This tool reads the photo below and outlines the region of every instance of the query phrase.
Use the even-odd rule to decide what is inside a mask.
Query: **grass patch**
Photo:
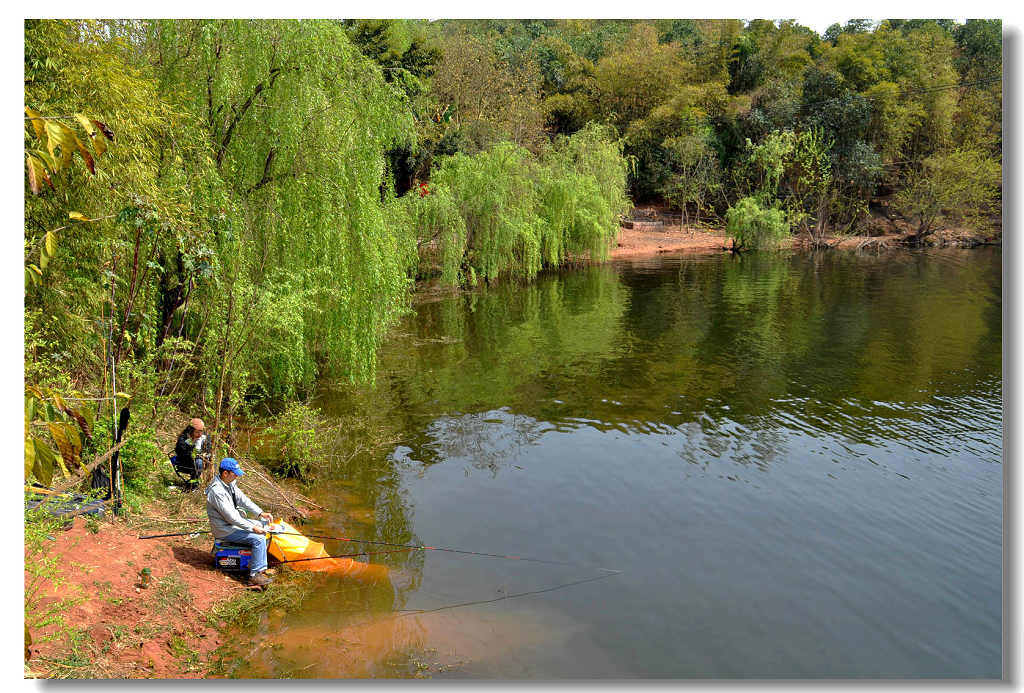
[[[168,630],[168,626],[160,624],[147,622],[140,622],[134,626],[132,632],[140,637],[143,641],[153,639],[158,635]]]
[[[120,624],[114,624],[106,627],[111,636],[110,649],[120,650],[140,645],[142,641],[138,638],[133,636],[128,627]]]
[[[180,574],[177,571],[158,580],[155,587],[154,594],[155,603],[158,609],[165,612],[174,612],[179,611],[186,606],[191,605],[193,601],[193,596]]]
[[[59,679],[76,679],[107,678],[106,674],[99,665],[100,658],[97,649],[85,629],[70,628],[62,631],[66,652],[61,658],[39,658],[38,662],[43,664],[47,670],[48,678]]]
[[[91,533],[96,534],[100,531],[100,521],[96,515],[85,515],[85,526],[87,530]]]
[[[188,644],[187,634],[176,634],[169,639],[168,646],[172,654],[179,663],[184,671],[199,671],[201,667],[199,653]]]
[[[47,586],[51,586],[53,592],[62,593],[61,588],[65,581],[60,574],[56,557],[50,555],[54,534],[62,525],[62,521],[41,510],[31,510],[25,512],[24,533],[24,602],[25,626],[30,632],[35,643],[39,643],[59,639],[67,634],[64,628],[64,614],[84,598],[79,597],[51,600],[46,599]],[[37,632],[49,626],[57,626],[56,631],[40,637]]]
[[[308,573],[295,573],[290,575],[287,581],[277,580],[268,589],[261,591],[246,591],[236,598],[222,602],[216,605],[207,616],[209,623],[222,630],[227,627],[235,627],[245,629],[256,627],[265,613],[270,609],[276,607],[288,609],[303,599],[312,587],[313,576]]]

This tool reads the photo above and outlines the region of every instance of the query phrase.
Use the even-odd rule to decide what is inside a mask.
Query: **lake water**
[[[429,675],[435,678],[688,677],[999,677],[1001,673],[1002,416],[1001,251],[986,249],[655,258],[544,275],[529,285],[508,285],[422,301],[382,350],[377,390],[360,398],[326,389],[317,403],[329,417],[364,416],[391,436],[383,453],[353,454],[314,493],[331,511],[305,529],[314,533],[532,557],[571,566],[423,550],[371,557],[394,570],[390,584],[366,588],[323,577],[305,603],[266,616],[243,675],[308,677]],[[331,552],[351,552],[354,545],[328,541]]]

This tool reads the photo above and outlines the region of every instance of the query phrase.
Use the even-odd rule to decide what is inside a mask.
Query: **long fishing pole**
[[[395,543],[324,535],[308,535],[297,532],[270,532],[270,536],[278,535],[301,536],[308,538],[332,540],[388,546],[403,550],[430,550],[511,560],[515,560],[573,567],[584,567],[598,570],[611,574],[617,574],[622,572],[618,570],[553,560],[502,554],[479,552],[447,547],[438,547],[422,545],[399,544]],[[188,536],[210,533],[210,530],[197,530],[192,532],[171,533],[141,536],[138,539],[147,539],[167,537]],[[312,560],[324,560],[328,558],[335,558],[392,553],[388,551],[371,553],[364,552],[334,556],[327,556],[281,562],[296,562]]]
[[[411,545],[361,539],[321,535],[304,535],[300,533],[280,532],[276,534],[298,535],[310,538],[370,544],[409,549],[430,550],[488,557],[532,562],[573,567],[587,567],[611,573],[617,573],[621,571],[611,569],[582,565],[574,563],[512,555],[480,552],[447,547],[439,547],[423,545]]]
[[[140,536],[136,539],[148,539],[170,537],[192,536],[202,534],[206,534],[210,533],[210,530],[196,530],[188,532],[172,533],[149,535]]]

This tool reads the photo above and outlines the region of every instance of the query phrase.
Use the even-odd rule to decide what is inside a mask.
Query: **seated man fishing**
[[[247,545],[252,548],[252,558],[250,565],[249,584],[264,587],[273,581],[265,572],[267,568],[267,550],[266,529],[261,522],[247,519],[238,511],[243,510],[258,516],[259,520],[268,522],[273,518],[249,499],[236,485],[236,480],[245,474],[236,459],[228,457],[219,462],[219,475],[207,488],[207,509],[211,532],[215,538],[226,542]]]

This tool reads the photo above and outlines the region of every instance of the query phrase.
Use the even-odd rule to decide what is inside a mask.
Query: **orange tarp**
[[[376,581],[386,579],[389,569],[383,565],[358,562],[349,558],[331,558],[321,543],[311,541],[286,522],[277,522],[281,532],[272,533],[267,553],[282,562],[296,561],[288,565],[297,570],[328,572],[364,581]]]

